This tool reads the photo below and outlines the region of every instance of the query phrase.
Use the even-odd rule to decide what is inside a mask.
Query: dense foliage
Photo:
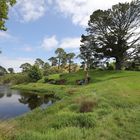
[[[35,82],[41,79],[42,77],[42,73],[38,66],[34,65],[35,66],[32,66],[28,73],[29,78],[31,82]]]
[[[92,59],[95,63],[99,61],[96,60],[103,60],[113,58],[115,58],[116,64],[116,69],[119,70],[123,67],[125,62],[131,58],[136,56],[140,57],[139,49],[140,47],[140,30],[139,32],[140,24],[140,1],[136,0],[129,3],[120,3],[116,5],[112,6],[112,8],[107,10],[98,10],[94,12],[93,13],[90,17],[87,30],[88,35],[82,35],[82,44],[80,49],[81,51],[81,56],[86,64],[89,65],[93,64]]]
[[[0,30],[4,30],[5,32],[6,28],[5,26],[5,22],[8,18],[8,15],[9,7],[14,5],[16,2],[16,0],[0,0]]]

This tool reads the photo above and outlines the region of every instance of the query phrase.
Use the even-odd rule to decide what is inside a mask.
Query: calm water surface
[[[47,95],[38,94],[25,92],[18,90],[13,90],[11,89],[7,86],[1,86],[0,84],[0,119],[6,119],[13,118],[17,116],[21,115],[34,109],[38,107],[44,108],[49,107],[47,106],[54,104],[52,103],[56,101],[56,99]]]

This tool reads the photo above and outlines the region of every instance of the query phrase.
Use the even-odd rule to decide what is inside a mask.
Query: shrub
[[[91,100],[87,99],[89,100],[85,100],[81,102],[80,107],[80,112],[83,113],[88,112],[92,112],[93,109],[96,105],[97,104],[96,101]]]
[[[47,76],[44,77],[44,81],[46,84],[49,80]]]
[[[63,73],[67,73],[67,71],[66,70],[61,68],[59,70],[58,67],[51,67],[48,72],[48,74],[54,74]]]
[[[31,82],[35,82],[41,79],[42,77],[42,73],[38,66],[34,65],[35,66],[32,66],[28,73],[29,78]]]
[[[5,84],[17,84],[28,83],[29,82],[29,78],[27,74],[23,73],[25,74],[21,73],[17,73],[19,74],[8,74],[2,77],[1,76],[0,83]]]

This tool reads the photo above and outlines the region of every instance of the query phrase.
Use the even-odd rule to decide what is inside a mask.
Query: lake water
[[[33,93],[24,92],[19,90],[13,90],[11,89],[7,86],[0,86],[0,119],[4,120],[6,119],[13,118],[20,115],[25,114],[25,113],[30,111],[38,107],[45,108],[53,104],[56,100],[57,99],[53,99],[55,98],[47,95],[45,95]]]

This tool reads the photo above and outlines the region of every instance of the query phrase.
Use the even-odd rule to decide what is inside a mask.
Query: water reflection
[[[57,99],[52,95],[45,95],[33,93],[29,93],[17,90],[11,90],[9,87],[5,86],[0,86],[0,119],[5,117],[6,116],[8,118],[14,117],[25,113],[38,107],[45,108],[53,104]]]
[[[51,103],[53,103],[55,101],[52,97],[47,95],[41,96],[37,94],[35,94],[31,93],[33,94],[29,93],[31,94],[24,93],[19,94],[21,95],[21,99],[20,97],[19,102],[23,104],[28,105],[28,106],[30,109],[31,110],[32,110],[44,104],[48,104],[48,102],[50,106],[50,97],[51,99]]]

